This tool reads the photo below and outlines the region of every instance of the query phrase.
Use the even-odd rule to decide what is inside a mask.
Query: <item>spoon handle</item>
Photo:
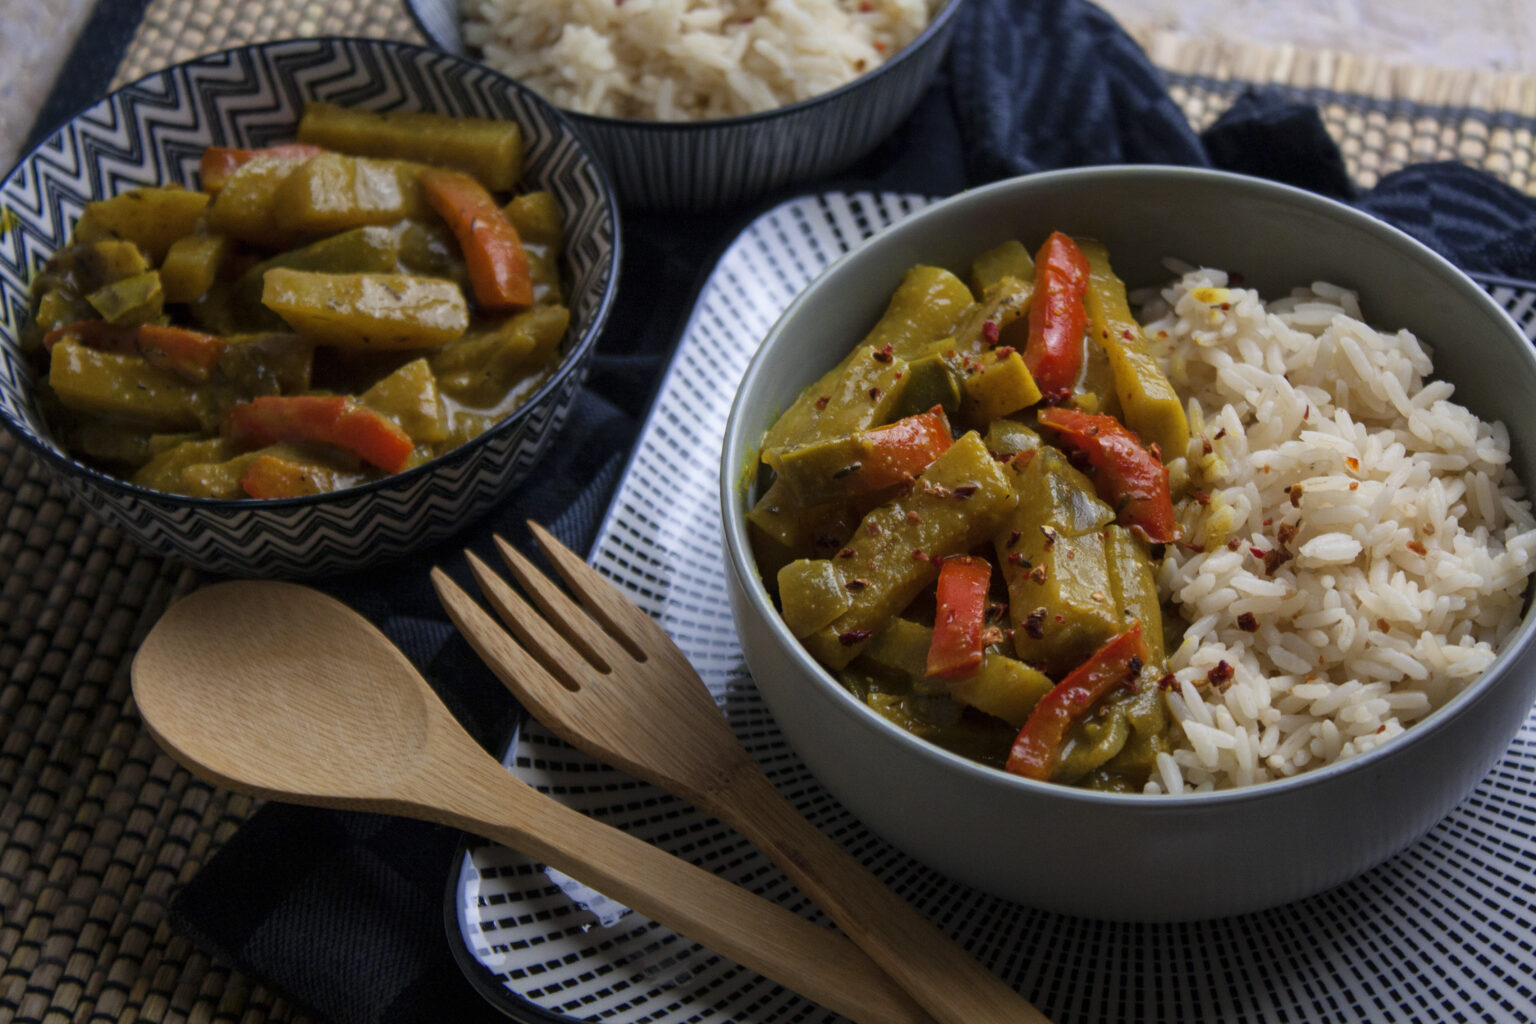
[[[616,828],[594,820],[521,783],[488,756],[476,766],[474,779],[460,779],[454,790],[460,799],[438,797],[435,807],[417,807],[417,812],[499,843],[561,871],[622,904],[852,1020],[866,1024],[933,1024],[933,1019],[871,959],[848,939]]]
[[[711,793],[700,805],[743,834],[770,857],[875,962],[901,980],[903,988],[943,1024],[1050,1024],[1049,1019],[969,955],[799,813],[756,767],[736,774],[728,790]]]

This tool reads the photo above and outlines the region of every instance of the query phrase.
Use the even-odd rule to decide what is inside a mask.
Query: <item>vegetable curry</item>
[[[32,283],[33,322],[24,341],[40,372],[40,402],[55,433],[72,455],[147,488],[219,499],[291,497],[343,488],[413,467],[478,436],[525,401],[554,367],[569,320],[558,269],[562,246],[560,209],[549,192],[512,194],[521,176],[523,139],[515,122],[409,113],[375,114],[310,103],[293,143],[254,150],[211,147],[201,156],[201,191],[170,187],[139,188],[86,206],[72,237]]]
[[[1035,253],[1013,240],[977,256],[966,280],[935,266],[908,270],[872,331],[839,364],[799,395],[765,435],[761,454],[771,481],[748,515],[756,559],[792,634],[860,699],[905,729],[961,754],[1031,778],[1113,790],[1140,790],[1168,742],[1170,723],[1163,704],[1164,618],[1154,577],[1163,546],[1179,539],[1163,452],[1183,454],[1190,436],[1181,400],[1152,357],[1102,244],[1054,232]]]

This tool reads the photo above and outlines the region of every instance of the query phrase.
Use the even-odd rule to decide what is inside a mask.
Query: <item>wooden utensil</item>
[[[778,792],[734,736],[705,685],[667,634],[617,589],[537,524],[529,523],[537,542],[581,603],[572,600],[513,547],[498,537],[497,546],[520,585],[538,604],[537,610],[472,552],[470,565],[486,597],[522,642],[521,646],[440,569],[431,578],[449,614],[485,661],[542,722],[572,745],[692,802],[735,828],[761,849],[862,948],[937,1019],[948,1024],[1023,1024],[1047,1019],[961,949],[805,819]]]
[[[481,835],[543,862],[690,938],[852,1019],[870,1024],[932,1022],[930,1017],[848,940],[619,830],[592,820],[522,783],[465,732],[402,653],[366,620],[330,597],[305,587],[273,582],[230,582],[205,588],[172,605],[146,638],[131,667],[134,696],[149,732],[184,766],[218,785],[268,798],[328,807],[389,813],[443,823]]]

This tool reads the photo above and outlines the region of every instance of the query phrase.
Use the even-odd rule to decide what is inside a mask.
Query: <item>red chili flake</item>
[[[1237,551],[1241,546],[1241,539],[1234,537],[1227,542],[1226,546],[1229,551]]]
[[[955,498],[962,500],[966,500],[975,494],[978,490],[979,486],[975,484],[964,484],[953,489],[952,493]]]
[[[981,331],[982,337],[990,344],[995,346],[1000,338],[1000,328],[997,322],[991,320],[987,320],[982,324]]]
[[[873,401],[877,401],[883,394],[883,390],[878,387],[870,387],[867,393],[869,398]]]
[[[853,578],[845,583],[845,589],[856,592],[865,589],[870,585],[870,580],[863,578]]]
[[[1310,406],[1309,404],[1304,407],[1304,412],[1303,417],[1304,421],[1308,421],[1310,417]]]
[[[1211,502],[1212,498],[1210,494],[1201,490],[1195,490],[1192,495],[1200,506],[1208,506]]]
[[[1256,558],[1263,559],[1268,552],[1264,549],[1256,546],[1250,546],[1249,551]]]
[[[816,410],[824,410],[829,402],[829,396],[821,396],[816,400],[815,404]]]
[[[1214,436],[1214,440],[1218,440],[1222,439],[1226,436],[1227,432],[1226,428],[1222,427]]]
[[[1164,461],[1160,446],[1157,442],[1153,442],[1147,446],[1148,450],[1159,463]]]
[[[918,561],[925,561],[929,557],[920,549],[913,549],[912,556],[913,560]]]
[[[1002,346],[995,349],[997,356],[1001,359],[1006,359],[1013,354],[1017,350],[1012,346]]]
[[[915,510],[908,510],[905,517],[908,522],[916,523],[921,521],[921,515]]]
[[[1220,309],[1224,311],[1228,311],[1232,308],[1230,303],[1226,302],[1220,303]]]
[[[854,548],[850,547],[843,547],[836,555],[837,558],[844,559],[852,558],[855,554]]]
[[[1038,607],[1029,613],[1022,624],[1023,629],[1027,636],[1034,639],[1042,639],[1044,631],[1043,624],[1048,611],[1045,607]]]
[[[1427,549],[1424,544],[1416,540],[1408,542],[1405,546],[1411,551],[1418,555],[1423,556],[1427,554]]]
[[[1011,529],[1009,535],[1006,546],[1011,547],[1015,546],[1021,538],[1021,531],[1017,529]]]
[[[1167,691],[1172,690],[1177,684],[1177,677],[1171,672],[1167,672],[1157,681],[1157,685],[1160,690]]]
[[[1121,331],[1121,337],[1127,340],[1134,340],[1134,333],[1128,328]]]
[[[1357,491],[1359,488],[1359,481],[1351,481],[1348,486],[1348,490],[1353,491]]]
[[[873,631],[868,629],[855,629],[840,634],[838,638],[840,644],[846,647],[852,647],[868,639],[873,635]]]
[[[1302,485],[1298,483],[1291,486],[1288,490],[1290,502],[1292,506],[1298,508],[1300,507],[1303,490]]]
[[[1253,633],[1258,631],[1259,627],[1258,621],[1253,613],[1249,612],[1243,612],[1237,618],[1237,624],[1239,628],[1246,632]]]
[[[1054,549],[1055,544],[1058,538],[1057,532],[1052,528],[1045,525],[1041,525],[1040,530],[1044,537],[1045,543],[1045,550],[1049,551]]]
[[[901,380],[904,376],[904,371],[896,371],[893,376],[893,380]]]
[[[1042,585],[1047,581],[1047,567],[1044,565],[1033,566],[1030,572],[1030,578],[1034,583]]]
[[[1272,525],[1272,519],[1267,518],[1262,521],[1262,525],[1266,527]]]
[[[1215,685],[1220,685],[1230,682],[1234,675],[1234,670],[1230,664],[1224,660],[1220,660],[1208,673],[1208,681]]]
[[[1360,465],[1359,460],[1354,457],[1346,457],[1344,461],[1346,466],[1352,471],[1358,472]]]
[[[875,49],[881,53],[885,53],[887,49],[886,45],[883,41],[875,40],[873,44]]]
[[[893,358],[893,347],[891,343],[887,343],[880,349],[873,353],[873,358],[878,361],[884,363],[890,363]]]
[[[1016,552],[1012,552],[1007,555],[1007,560],[1010,565],[1021,566],[1027,568],[1032,568],[1032,564],[1022,553]]]

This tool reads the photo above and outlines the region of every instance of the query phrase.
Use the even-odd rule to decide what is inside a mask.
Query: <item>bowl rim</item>
[[[584,113],[561,107],[556,108],[576,122],[609,131],[635,131],[654,134],[696,134],[708,131],[750,127],[778,117],[797,115],[822,105],[834,102],[867,83],[878,79],[886,71],[904,63],[938,36],[949,31],[948,27],[967,0],[944,0],[943,4],[913,40],[879,65],[832,89],[791,103],[757,112],[716,118],[688,120],[651,120]],[[421,34],[431,41],[432,46],[453,53],[430,30],[426,20],[417,11],[419,0],[406,0],[405,7]],[[464,45],[458,56],[489,68],[481,59],[470,54],[468,46]]]
[[[1347,204],[1289,185],[1237,173],[1178,165],[1145,164],[1078,167],[1014,176],[940,199],[855,246],[822,269],[792,300],[762,340],[744,372],[727,419],[720,468],[722,535],[727,574],[735,577],[752,614],[762,618],[770,635],[767,641],[782,648],[815,688],[854,727],[887,738],[921,761],[959,773],[965,781],[994,791],[1011,789],[1031,798],[1051,798],[1142,815],[1253,800],[1277,800],[1334,783],[1342,776],[1363,773],[1384,762],[1409,755],[1439,729],[1486,697],[1536,645],[1536,601],[1529,596],[1519,626],[1506,638],[1487,669],[1441,705],[1392,740],[1362,753],[1292,776],[1227,789],[1156,794],[1103,792],[1029,779],[963,757],[900,728],[859,701],[805,650],[778,614],[758,573],[747,536],[743,481],[756,475],[760,437],[748,437],[744,409],[749,387],[774,359],[772,352],[794,314],[862,253],[970,205],[986,205],[997,195],[1050,187],[1065,181],[1111,182],[1140,178],[1177,180],[1297,204],[1361,229],[1407,257],[1427,263],[1494,318],[1536,380],[1536,352],[1510,316],[1479,285],[1447,259],[1397,227]]]
[[[461,462],[494,439],[511,431],[582,366],[602,333],[616,300],[623,252],[622,229],[617,197],[602,161],[565,112],[513,78],[467,56],[411,42],[335,34],[278,39],[233,46],[207,52],[148,73],[101,95],[62,120],[16,160],[0,179],[0,195],[18,174],[71,124],[121,92],[201,64],[216,62],[234,55],[309,44],[327,43],[427,55],[470,67],[539,108],[578,145],[600,188],[599,194],[612,227],[611,265],[590,327],[571,344],[554,371],[513,410],[477,436],[414,467],[342,489],[287,498],[239,499],[196,497],[154,490],[111,475],[75,458],[19,428],[8,409],[0,408],[0,421],[17,440],[68,478],[84,477],[96,488],[141,501],[190,510],[282,511],[339,501],[361,500],[373,492],[407,486],[452,462]]]

